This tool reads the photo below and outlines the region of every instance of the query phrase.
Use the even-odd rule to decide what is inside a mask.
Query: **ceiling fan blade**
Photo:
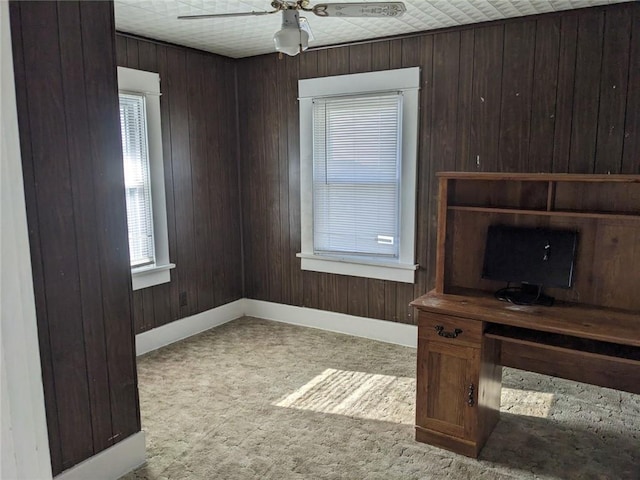
[[[311,41],[315,40],[315,38],[312,31],[310,26],[306,18],[304,17],[299,17],[299,23],[300,29],[307,32],[308,36],[308,40]]]
[[[312,12],[316,15],[323,17],[396,17],[400,16],[406,12],[406,8],[403,2],[354,2],[350,3],[333,3],[317,4],[312,8]]]
[[[213,14],[194,15],[178,16],[177,18],[181,20],[191,20],[211,18],[232,17],[255,16],[267,15],[279,12],[281,10],[276,10],[272,11],[262,11],[240,12],[235,13]]]

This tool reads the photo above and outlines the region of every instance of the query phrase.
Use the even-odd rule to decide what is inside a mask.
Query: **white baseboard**
[[[140,334],[136,335],[136,352],[138,356],[239,318],[245,315],[270,320],[351,335],[415,348],[417,344],[417,326],[321,310],[243,298],[233,302],[189,317],[181,319]]]
[[[416,326],[327,311],[287,305],[250,299],[244,299],[244,314],[248,316],[336,332],[415,348],[417,344],[417,330]]]
[[[149,352],[183,339],[244,316],[244,298],[216,308],[187,317],[136,335],[136,353],[138,356]]]
[[[132,435],[118,443],[65,471],[54,477],[57,480],[110,480],[117,479],[129,472],[145,463],[146,459],[145,440],[145,433],[141,431]]]

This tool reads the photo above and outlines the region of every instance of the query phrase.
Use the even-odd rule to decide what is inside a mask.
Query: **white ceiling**
[[[194,20],[177,20],[177,15],[189,15],[257,11],[271,11],[270,0],[115,0],[115,17],[117,30],[163,41],[237,58],[274,52],[273,34],[280,29],[281,13],[259,16]],[[408,11],[400,18],[320,18],[309,12],[304,12],[316,39],[308,43],[310,47],[356,41],[513,17],[614,3],[629,0],[403,0]],[[344,3],[348,0],[329,0],[324,3]],[[321,3],[326,0],[311,3]]]

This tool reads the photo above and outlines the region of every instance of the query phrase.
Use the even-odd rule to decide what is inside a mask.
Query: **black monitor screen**
[[[487,279],[522,283],[550,287],[570,288],[572,284],[577,237],[577,232],[573,231],[538,228],[527,228],[495,225],[488,228],[482,277]]]

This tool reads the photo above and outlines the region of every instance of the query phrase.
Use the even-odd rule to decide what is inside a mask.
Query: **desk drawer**
[[[481,343],[482,339],[483,322],[464,318],[438,314],[425,312],[420,312],[419,317],[419,324],[418,337],[433,341],[443,342],[474,347],[479,347]]]

